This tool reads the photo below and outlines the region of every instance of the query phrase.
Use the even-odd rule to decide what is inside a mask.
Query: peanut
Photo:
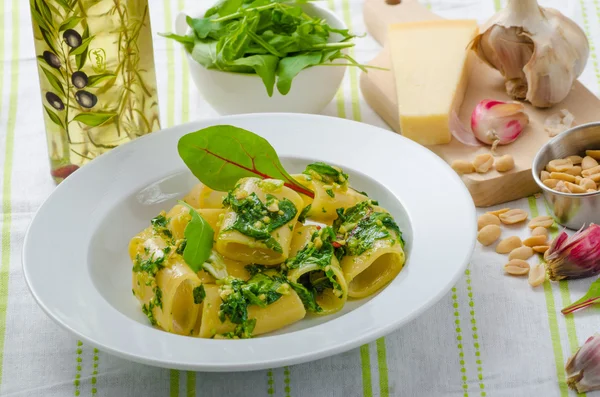
[[[571,160],[571,161],[574,165],[578,165],[582,163],[583,158],[581,156],[575,155],[570,156],[566,157],[566,159]]]
[[[542,182],[548,179],[550,179],[550,173],[547,171],[543,170],[542,172],[541,170],[540,180],[541,178]]]
[[[569,169],[573,167],[573,164],[571,160],[567,159],[558,159],[550,161],[546,167],[547,171],[552,172],[564,172]]]
[[[493,211],[489,211],[485,213],[487,214],[490,214],[498,216],[511,210],[509,209],[511,208],[504,208],[497,210]]]
[[[507,254],[514,250],[515,249],[521,247],[522,245],[521,239],[517,236],[512,236],[507,238],[500,241],[496,248],[496,252],[500,254]]]
[[[593,190],[597,189],[597,183],[592,180],[588,178],[582,178],[581,182],[579,184],[582,188],[586,189],[586,191],[590,189],[594,189]]]
[[[568,190],[572,193],[576,194],[585,193],[586,191],[586,189],[576,184],[568,182],[565,183],[565,184]]]
[[[517,276],[524,276],[529,273],[530,265],[526,261],[518,259],[513,259],[508,262],[504,267],[505,272],[510,275]]]
[[[542,254],[546,252],[550,247],[551,246],[546,245],[542,245],[540,246],[536,246],[532,247],[533,251],[534,251],[538,253],[542,253]]]
[[[588,177],[588,178],[597,183],[600,182],[600,172],[589,176]]]
[[[565,193],[571,193],[571,192],[567,187],[564,181],[559,180],[554,189],[554,190]]]
[[[574,176],[578,176],[580,175],[582,171],[582,167],[578,166],[575,166],[564,172],[566,173]]]
[[[478,230],[480,230],[484,227],[490,225],[496,225],[500,226],[501,224],[500,219],[495,215],[485,213],[487,214],[484,214],[479,217],[477,222],[478,226]]]
[[[598,166],[598,162],[593,158],[589,156],[586,156],[582,161],[581,166],[583,170],[585,170],[593,168],[597,166]]]
[[[600,160],[600,150],[586,150],[586,156],[589,156],[597,160]]]
[[[581,175],[584,177],[588,177],[591,175],[598,173],[600,173],[600,165],[592,168],[587,169],[583,171],[582,171]]]
[[[539,236],[532,236],[522,241],[523,245],[530,247],[545,245],[547,241],[547,237],[542,235],[537,235]]]
[[[509,260],[516,259],[526,260],[530,258],[534,255],[534,251],[533,251],[532,247],[522,246],[511,251],[508,257]]]
[[[492,155],[488,153],[477,155],[473,161],[473,165],[476,172],[481,173],[486,173],[492,168],[494,163],[494,159]]]
[[[510,155],[505,155],[496,159],[495,163],[495,167],[497,171],[502,172],[506,172],[512,170],[515,166],[514,158]]]
[[[528,218],[528,214],[524,211],[520,209],[514,209],[500,215],[499,217],[502,222],[503,223],[508,225],[513,224],[519,223],[524,221]]]
[[[581,181],[585,178],[583,178],[580,176],[576,176],[576,180],[575,183],[577,184],[581,184]]]
[[[532,236],[536,236],[541,235],[548,237],[549,232],[548,231],[545,227],[536,227],[536,228],[532,230]]]
[[[539,216],[534,218],[529,222],[528,227],[531,229],[535,229],[539,227],[548,228],[552,226],[554,222],[553,218],[549,216]]]
[[[477,239],[483,246],[488,246],[492,244],[500,237],[501,233],[501,228],[497,225],[488,225],[482,228],[478,233]]]
[[[475,169],[472,163],[467,162],[469,161],[461,160],[456,160],[452,162],[451,167],[459,174],[469,174],[475,172]]]
[[[528,282],[532,287],[536,287],[543,284],[546,278],[546,270],[544,264],[538,264],[531,267],[529,273],[528,278]]]
[[[543,181],[543,184],[552,189],[554,189],[560,181],[556,179],[547,179]]]
[[[575,176],[565,173],[555,172],[550,173],[550,179],[556,179],[565,181],[572,182],[574,183],[576,180]]]
[[[588,193],[597,193],[597,190],[593,189],[589,189],[585,192]]]

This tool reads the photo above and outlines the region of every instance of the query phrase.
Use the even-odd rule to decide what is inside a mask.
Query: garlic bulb
[[[509,0],[507,7],[499,12],[488,21],[481,34],[476,37],[471,47],[483,61],[499,71],[505,77],[507,94],[516,99],[525,99],[537,107],[550,107],[565,99],[578,76],[582,73],[589,55],[589,44],[585,34],[579,26],[573,21],[554,9],[539,7],[537,0]]]

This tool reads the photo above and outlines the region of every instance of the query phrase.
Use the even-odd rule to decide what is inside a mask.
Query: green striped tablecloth
[[[573,316],[562,316],[558,310],[586,292],[591,280],[543,284],[543,288],[532,290],[523,279],[505,277],[502,273],[503,258],[477,247],[469,268],[451,292],[425,314],[391,335],[343,354],[307,364],[248,373],[214,374],[187,372],[149,367],[121,360],[81,343],[46,317],[34,302],[26,287],[21,269],[21,246],[26,229],[38,207],[55,187],[49,176],[41,105],[27,0],[0,0],[0,194],[2,205],[1,227],[0,310],[0,396],[102,396],[117,397],[140,396],[292,396],[297,397],[352,396],[566,396],[575,394],[567,390],[563,365],[581,342],[600,328],[600,316],[595,308]],[[156,37],[156,32],[172,31],[174,18],[180,9],[194,7],[194,0],[150,0],[163,126],[167,127],[216,114],[198,97],[190,79],[181,49],[172,42]],[[600,0],[547,0],[540,3],[558,8],[578,22],[589,36],[592,48],[590,61],[581,81],[598,94],[600,74],[596,44],[600,42]],[[362,99],[359,91],[357,70],[351,68],[337,96],[323,113],[387,127]],[[446,18],[475,18],[483,22],[503,5],[501,0],[430,0],[423,3]],[[354,32],[364,32],[361,10],[362,2],[358,0],[329,0],[322,4],[336,11]],[[360,40],[351,55],[364,62],[372,58],[380,47],[368,37]],[[510,207],[526,209],[533,216],[547,212],[543,202],[532,198],[511,203]]]

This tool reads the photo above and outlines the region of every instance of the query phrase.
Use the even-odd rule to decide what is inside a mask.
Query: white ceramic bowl
[[[25,237],[22,260],[25,278],[36,301],[49,316],[80,339],[106,352],[147,364],[194,371],[239,371],[271,368],[314,360],[354,348],[391,332],[414,318],[444,296],[464,272],[476,240],[476,214],[472,199],[458,175],[444,162],[427,149],[397,134],[366,124],[333,117],[280,113],[231,116],[199,121],[146,135],[110,151],[74,173],[61,183],[36,214]],[[268,140],[277,151],[284,167],[291,173],[299,172],[311,161],[326,161],[341,167],[348,173],[355,189],[367,191],[395,216],[406,243],[407,263],[399,275],[376,295],[361,300],[349,300],[341,311],[329,316],[312,316],[271,334],[243,340],[202,339],[172,334],[151,327],[131,291],[131,263],[127,249],[130,238],[147,226],[150,219],[162,210],[170,208],[198,182],[185,166],[177,152],[177,141],[184,134],[216,124],[234,125],[255,132]],[[416,163],[421,165],[418,173],[410,172]],[[438,330],[429,330],[433,341]]]
[[[246,113],[271,112],[320,113],[334,97],[343,79],[347,66],[330,67],[326,66],[311,67],[302,71],[293,79],[291,90],[285,95],[281,95],[275,86],[273,96],[269,97],[262,81],[258,75],[252,74],[234,73],[205,68],[194,60],[186,52],[191,76],[196,86],[206,101],[219,113],[223,115]],[[332,12],[312,4],[305,4],[301,6],[307,14],[325,19],[331,27],[338,29],[347,29],[346,25]],[[176,34],[185,35],[190,30],[185,21],[185,13],[179,13],[176,22]],[[339,41],[341,36],[334,34],[330,37],[332,42]],[[190,14],[196,16],[202,16],[204,12]]]

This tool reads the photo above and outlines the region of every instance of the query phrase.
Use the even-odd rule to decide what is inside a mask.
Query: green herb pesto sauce
[[[248,318],[248,306],[253,305],[265,307],[275,302],[284,294],[289,292],[289,285],[285,277],[275,271],[270,275],[262,272],[264,268],[257,265],[251,265],[253,276],[247,281],[231,277],[224,280],[216,281],[221,285],[219,290],[222,301],[219,312],[219,318],[223,322],[227,319],[237,325],[235,330],[222,336],[233,338],[248,338],[252,336],[252,332],[255,326],[256,320]]]
[[[297,209],[291,201],[285,198],[280,200],[270,194],[266,195],[266,203],[262,202],[254,192],[242,199],[235,198],[235,189],[229,193],[222,203],[231,208],[237,215],[234,222],[227,230],[235,230],[256,240],[261,241],[269,248],[277,252],[282,252],[282,246],[271,236],[271,232],[288,223],[294,219],[297,213]]]
[[[338,217],[334,222],[333,227],[336,232],[338,240],[343,242],[336,253],[340,257],[346,255],[354,256],[359,255],[372,248],[376,240],[389,238],[392,244],[398,243],[403,245],[402,234],[399,228],[390,214],[382,212],[376,212],[373,206],[378,203],[371,200],[367,200],[345,210],[341,208],[337,210]]]
[[[303,172],[303,174],[308,175],[314,179],[322,182],[325,184],[333,184],[346,185],[348,180],[348,175],[338,168],[327,164],[322,162],[314,162],[316,163],[309,164]],[[331,193],[327,192],[331,197],[334,197],[332,190]]]
[[[160,235],[162,234],[163,235],[170,239],[172,238],[172,232],[167,228],[168,220],[165,216],[161,214],[151,220],[151,223],[155,232]]]
[[[203,283],[199,286],[194,288],[193,291],[193,295],[194,303],[197,304],[201,304],[205,298],[206,297],[206,293]]]
[[[156,274],[165,267],[165,262],[167,254],[172,251],[170,247],[163,248],[163,255],[156,257],[154,252],[148,259],[142,259],[139,254],[136,257],[132,271],[138,273],[146,273],[148,277],[146,283],[149,286],[154,285],[153,288],[154,295],[147,304],[142,304],[142,312],[146,315],[153,326],[158,324],[153,313],[153,309],[157,307],[162,309],[162,291],[156,283]]]
[[[315,312],[323,311],[316,302],[315,297],[322,293],[325,289],[332,289],[343,293],[341,286],[337,280],[335,274],[331,268],[331,264],[335,251],[332,243],[336,236],[332,227],[324,227],[320,231],[316,231],[311,237],[310,242],[293,257],[288,259],[285,264],[287,269],[295,269],[304,265],[315,265],[322,270],[309,272],[302,275],[296,282],[305,290],[296,291],[300,296],[307,310]],[[304,300],[302,294],[306,295]]]

